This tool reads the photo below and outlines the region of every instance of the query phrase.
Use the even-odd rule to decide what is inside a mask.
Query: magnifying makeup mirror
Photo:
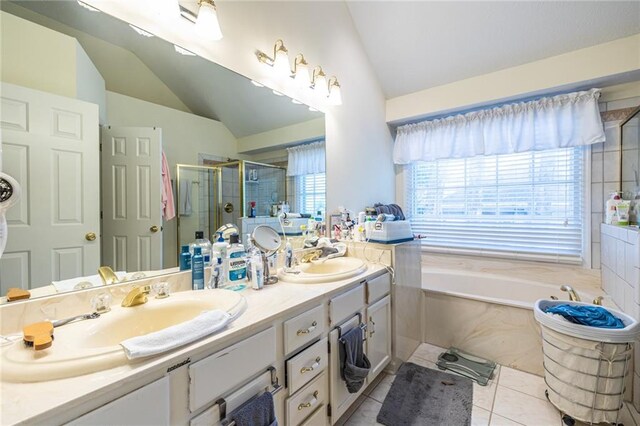
[[[280,235],[272,228],[266,225],[259,225],[254,230],[251,236],[254,245],[261,251],[264,268],[264,280],[265,284],[275,284],[279,279],[275,276],[270,276],[267,258],[275,254],[280,247],[282,242]]]

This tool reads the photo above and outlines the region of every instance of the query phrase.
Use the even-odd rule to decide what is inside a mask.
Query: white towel
[[[52,281],[52,285],[56,288],[56,292],[60,293],[67,292],[75,290],[76,285],[82,282],[88,282],[94,287],[103,286],[103,281],[99,275],[90,275],[92,276],[81,277],[58,281]],[[120,281],[126,276],[126,272],[122,271],[114,272]]]
[[[195,318],[177,325],[172,326],[159,331],[128,339],[120,343],[124,349],[127,356],[130,360],[159,354],[176,348],[192,342],[215,332],[225,327],[232,317],[227,312],[220,310],[213,310],[204,312]]]
[[[191,199],[191,194],[192,188],[191,180],[187,179],[180,179],[179,198],[179,202],[178,211],[181,216],[188,216],[192,214]]]

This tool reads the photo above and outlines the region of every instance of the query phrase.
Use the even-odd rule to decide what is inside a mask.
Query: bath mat
[[[496,367],[496,363],[463,352],[453,347],[438,356],[437,366],[442,370],[448,370],[472,379],[482,386],[486,386],[491,378]]]
[[[377,422],[387,426],[423,426],[427,425],[450,426],[469,426],[471,421],[473,393],[473,382],[468,378],[438,371],[407,362],[402,364],[377,416]]]

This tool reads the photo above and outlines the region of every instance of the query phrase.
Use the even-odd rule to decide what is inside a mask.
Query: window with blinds
[[[314,174],[302,175],[297,178],[298,205],[301,213],[307,213],[314,214],[318,211],[326,212],[326,184],[325,173]]]
[[[413,164],[408,174],[407,204],[414,233],[424,234],[426,238],[423,243],[429,246],[538,255],[549,255],[559,261],[576,262],[581,261],[583,244],[584,152],[580,147],[565,149],[490,156],[480,156],[463,159],[449,159]]]

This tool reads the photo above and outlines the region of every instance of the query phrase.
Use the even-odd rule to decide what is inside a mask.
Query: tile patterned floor
[[[488,386],[483,387],[474,383],[473,405],[471,426],[548,426],[546,425],[563,426],[560,414],[545,398],[545,384],[541,377],[499,365],[493,379]],[[361,426],[380,425],[375,420],[394,379],[393,375],[383,374],[366,389],[363,394],[343,417],[338,421],[338,426]],[[409,361],[422,366],[436,369],[435,361],[443,349],[427,344],[422,344],[414,353]],[[640,415],[631,407],[624,405],[621,422],[626,426],[640,426]]]

